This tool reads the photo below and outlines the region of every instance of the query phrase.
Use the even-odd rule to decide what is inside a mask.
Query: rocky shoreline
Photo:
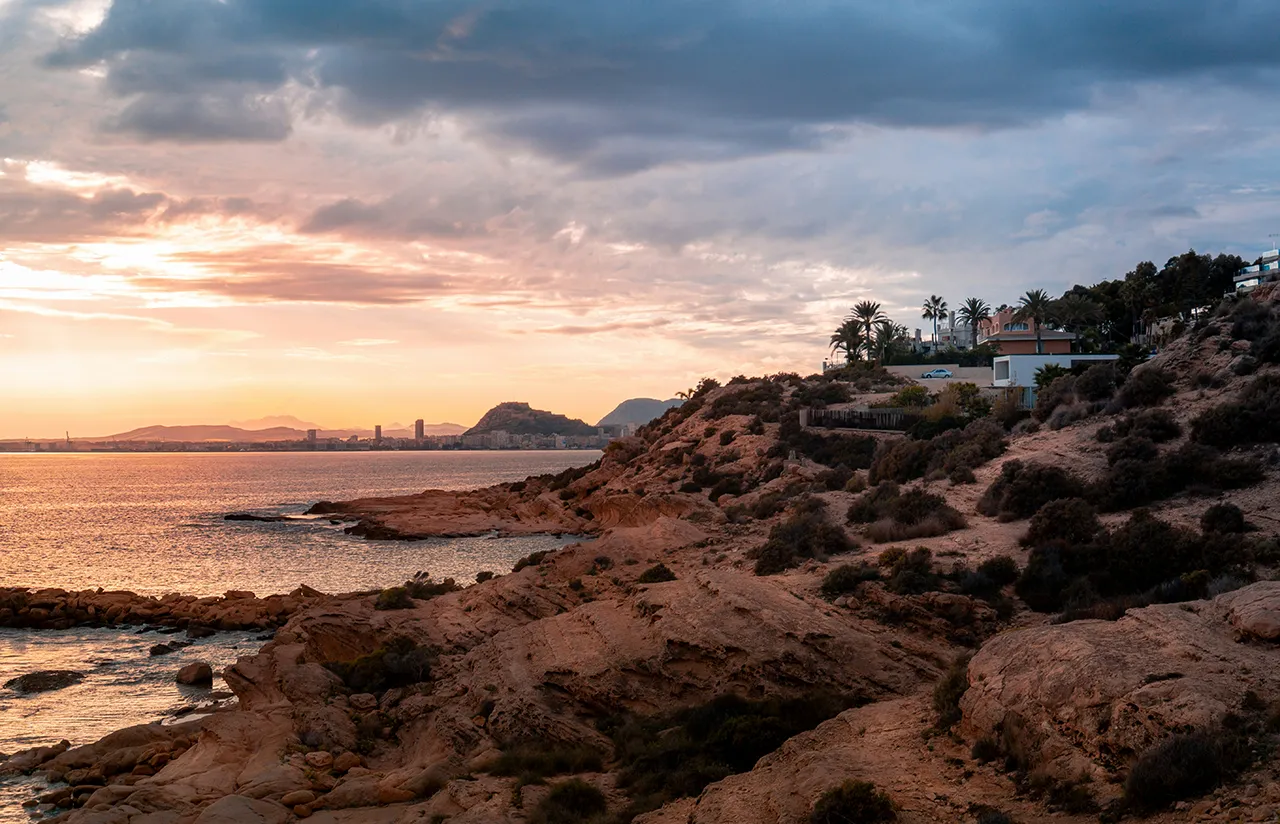
[[[186,630],[197,638],[201,632],[217,630],[269,630],[282,626],[292,617],[333,597],[303,585],[286,595],[256,596],[252,592],[230,591],[221,596],[201,597],[174,593],[161,596],[147,596],[125,591],[84,590],[70,591],[54,588],[35,589],[18,587],[0,587],[0,627],[48,630],[63,630],[75,627],[99,627],[141,625]]]
[[[371,537],[540,532],[581,533],[583,542],[521,559],[512,571],[466,586],[420,578],[374,593],[311,598],[305,590],[273,599],[133,599],[116,604],[113,619],[279,626],[272,640],[222,673],[239,702],[175,730],[146,724],[74,750],[64,745],[15,755],[0,768],[58,780],[46,805],[68,824],[281,824],[311,817],[326,824],[520,824],[573,821],[648,824],[797,824],[845,820],[926,824],[1083,824],[1097,822],[1274,821],[1280,806],[1280,627],[1280,534],[1268,516],[1280,477],[1246,447],[1233,452],[1234,486],[1173,491],[1143,507],[1092,508],[1119,459],[1113,429],[1144,424],[1183,445],[1124,444],[1153,462],[1188,448],[1191,417],[1241,389],[1229,379],[1211,396],[1189,377],[1192,365],[1225,363],[1234,346],[1225,330],[1185,338],[1158,361],[1175,397],[1158,416],[1091,406],[1061,427],[1008,429],[988,415],[930,437],[885,439],[799,427],[798,407],[850,395],[829,377],[780,376],[707,389],[634,437],[615,442],[594,466],[471,492],[439,492],[320,506],[361,523]],[[105,620],[103,593],[23,594],[24,621]],[[879,375],[869,368],[850,385],[873,392]]]

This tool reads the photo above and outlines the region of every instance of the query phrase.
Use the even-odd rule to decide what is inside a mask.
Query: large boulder
[[[213,670],[207,662],[194,662],[183,667],[179,670],[176,676],[177,683],[185,685],[208,687],[212,685],[213,677]]]
[[[969,687],[962,702],[963,730],[970,738],[1003,738],[1036,765],[1065,778],[1086,772],[1103,779],[1171,732],[1216,727],[1228,713],[1244,713],[1247,693],[1270,702],[1280,696],[1280,684],[1273,676],[1280,664],[1280,646],[1249,640],[1276,637],[1273,631],[1280,604],[1280,582],[1262,582],[1208,601],[1161,605],[1134,610],[1118,621],[1079,621],[1006,633],[988,641],[968,666]]]

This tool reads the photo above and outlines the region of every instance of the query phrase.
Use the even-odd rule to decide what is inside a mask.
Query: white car
[[[937,368],[924,373],[920,376],[925,379],[935,379],[952,378],[953,374],[950,370],[943,368]]]

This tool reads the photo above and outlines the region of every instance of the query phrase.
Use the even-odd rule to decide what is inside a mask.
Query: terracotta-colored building
[[[997,347],[1000,355],[1029,354],[1069,354],[1076,334],[1042,327],[1040,334],[1043,350],[1037,353],[1036,322],[1031,318],[1015,320],[1016,310],[1004,308],[978,324],[978,344],[989,344]]]

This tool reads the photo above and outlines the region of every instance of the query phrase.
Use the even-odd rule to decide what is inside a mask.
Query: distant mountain
[[[649,398],[634,398],[622,402],[612,411],[598,422],[597,426],[609,426],[627,424],[643,425],[659,417],[669,409],[680,406],[684,401],[677,399],[670,399],[665,401]]]
[[[301,420],[293,415],[275,415],[247,421],[231,421],[230,426],[246,430],[259,430],[277,428],[287,428],[299,430],[304,432],[310,429],[322,430],[326,428],[316,423]]]
[[[598,430],[582,421],[546,411],[532,409],[528,403],[506,402],[498,405],[487,412],[475,426],[464,434],[483,434],[499,431],[517,435],[594,435]]]
[[[248,430],[226,425],[195,425],[193,426],[149,426],[110,436],[99,440],[129,441],[198,442],[213,441],[246,442],[286,441],[303,439],[307,435],[304,431],[283,427],[276,427],[258,430]]]

